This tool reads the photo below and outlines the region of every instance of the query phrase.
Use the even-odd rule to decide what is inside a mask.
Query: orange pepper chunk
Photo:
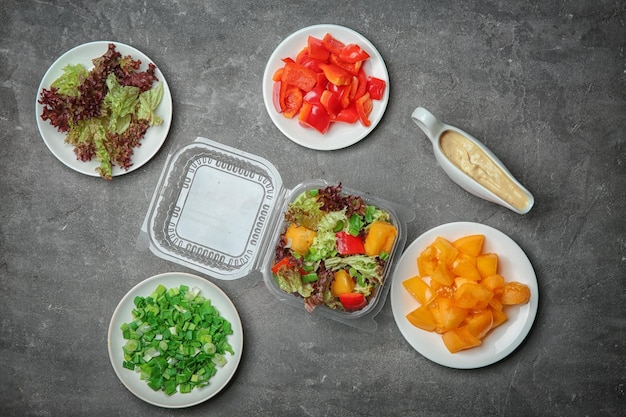
[[[489,309],[485,309],[476,312],[465,319],[466,326],[471,334],[477,338],[482,339],[491,329],[493,325],[493,312]]]
[[[390,254],[398,232],[397,228],[393,224],[381,221],[374,221],[370,226],[364,241],[365,253],[369,256],[378,256],[383,251]]]
[[[485,253],[487,254],[482,254],[476,257],[476,266],[481,277],[484,278],[496,274],[498,269],[498,255],[495,253]]]
[[[425,306],[435,299],[436,295],[430,286],[419,276],[415,276],[402,282],[404,287],[420,304]]]
[[[471,334],[467,327],[460,327],[448,331],[441,336],[446,347],[451,353],[455,353],[459,351],[469,349],[481,345],[481,340]]]
[[[404,287],[422,306],[406,315],[407,320],[416,327],[441,334],[446,348],[452,353],[478,346],[491,331],[507,321],[509,317],[505,311],[506,306],[528,303],[531,295],[529,286],[518,282],[507,282],[503,276],[498,274],[499,255],[495,253],[482,253],[484,235],[470,235],[451,241],[439,236],[417,256],[416,261],[419,274],[402,282]],[[434,330],[432,323],[433,318],[435,322]]]
[[[354,290],[355,284],[354,280],[346,270],[342,269],[335,272],[333,280],[331,284],[331,292],[333,296],[337,297],[341,294],[350,293]]]
[[[285,233],[285,237],[289,245],[290,242],[290,248],[301,255],[305,255],[317,234],[316,232],[303,226],[298,226],[293,223],[291,223]]]
[[[460,286],[456,291],[454,297],[454,301],[459,307],[474,310],[478,310],[486,308],[493,296],[493,292],[477,283],[467,282]]]
[[[433,331],[437,328],[437,323],[431,310],[426,305],[422,305],[408,314],[406,316],[407,320],[413,325],[424,330],[429,331]]]
[[[470,235],[462,237],[452,242],[453,246],[462,252],[475,257],[481,253],[485,237],[481,234],[474,235]]]
[[[523,304],[529,301],[530,295],[530,289],[525,285],[518,282],[509,282],[504,285],[503,291],[501,297],[501,301],[503,305],[510,305]]]

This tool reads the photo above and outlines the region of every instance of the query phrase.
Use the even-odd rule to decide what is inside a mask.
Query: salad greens
[[[162,124],[163,120],[155,114],[164,94],[163,83],[157,82],[154,64],[150,63],[146,71],[138,71],[141,62],[128,56],[123,57],[115,48],[115,44],[109,44],[107,52],[100,57],[92,60],[94,67],[89,72],[82,64],[66,65],[61,76],[51,83],[50,89],[41,89],[39,102],[43,107],[41,118],[48,121],[61,132],[67,132],[65,142],[74,146],[74,152],[80,161],[89,161],[95,157],[100,164],[97,171],[103,179],[112,179],[112,165],[117,165],[123,169],[128,169],[132,164],[132,155],[149,127]]]
[[[304,298],[304,305],[309,312],[321,304],[331,308],[349,311],[362,308],[376,292],[377,288],[383,284],[383,276],[389,253],[396,235],[392,236],[387,249],[367,254],[366,247],[371,247],[371,240],[379,238],[368,234],[373,224],[377,222],[386,224],[389,229],[398,232],[391,222],[391,217],[388,212],[366,204],[361,197],[341,194],[341,184],[334,186],[304,191],[289,204],[284,218],[288,226],[281,236],[277,246],[272,270],[275,281],[281,290]],[[363,296],[362,304],[355,306],[348,305],[340,295],[353,292]],[[335,274],[341,270],[348,272],[351,282],[336,283]],[[314,236],[311,242],[304,244],[305,251],[294,249],[303,247],[302,236],[310,236],[311,230]]]
[[[226,337],[233,333],[231,323],[222,317],[209,300],[200,295],[200,290],[183,285],[168,289],[160,283],[149,297],[136,296],[134,300],[133,321],[122,324],[120,329],[125,340],[123,367],[138,372],[141,378],[155,391],[163,390],[165,394],[172,395],[177,392],[188,393],[195,388],[206,386],[219,367],[223,367],[227,362],[225,353],[235,354]]]

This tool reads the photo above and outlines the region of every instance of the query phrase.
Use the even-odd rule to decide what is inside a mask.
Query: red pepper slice
[[[352,80],[352,76],[349,72],[342,68],[333,64],[320,64],[320,68],[324,73],[329,82],[338,86],[346,85],[351,84]]]
[[[290,258],[286,257],[284,257],[278,262],[273,265],[271,269],[274,274],[277,274],[279,269],[282,267],[289,267],[291,263],[291,262]]]
[[[356,108],[359,119],[364,126],[369,127],[371,124],[369,117],[373,108],[373,104],[369,94],[370,93],[366,93],[356,101]]]
[[[354,63],[350,63],[340,60],[337,55],[331,54],[329,58],[330,62],[349,72],[349,73],[353,75],[357,75],[362,66],[363,61],[358,61]]]
[[[283,100],[285,107],[283,113],[285,117],[290,119],[294,117],[299,111],[302,105],[303,101],[303,95],[302,91],[298,88],[293,86],[288,86],[284,94],[284,100]]]
[[[273,75],[272,80],[275,82],[280,82],[282,78],[282,75],[284,67],[281,67],[277,69]]]
[[[367,301],[365,297],[362,293],[353,292],[349,293],[340,294],[339,298],[345,310],[352,311],[361,309],[367,305]]]
[[[364,254],[365,250],[363,241],[360,237],[352,235],[344,231],[336,233],[336,237],[337,249],[340,255],[351,255]]]
[[[330,116],[332,120],[343,108],[340,98],[329,90],[324,90],[321,95],[320,102]]]
[[[304,95],[304,101],[308,102],[312,104],[321,104],[321,97],[324,91],[328,91],[325,88],[320,86],[316,86]]]
[[[282,96],[281,98],[282,83],[279,81],[274,83],[273,88],[273,96],[272,94],[273,103],[275,107],[277,112],[282,113],[283,109],[281,106],[281,102]]]
[[[332,120],[334,122],[342,122],[350,124],[356,123],[359,119],[357,112],[355,104],[354,103],[347,107],[341,110]]]
[[[375,77],[370,76],[367,80],[367,91],[369,92],[371,100],[381,100],[384,94],[386,86],[386,81]]]
[[[306,127],[310,127],[315,129],[324,135],[330,126],[330,116],[322,106],[310,103],[305,101],[302,106],[298,120],[299,120],[300,124]]]
[[[343,108],[349,107],[351,101],[350,96],[352,85],[339,86],[329,83],[328,86],[328,90],[336,94],[339,98]]]
[[[334,54],[339,55],[345,46],[345,44],[333,37],[330,33],[326,33],[322,40],[323,45],[329,52]]]
[[[363,96],[367,91],[367,79],[364,70],[360,69],[358,73],[357,80],[358,78],[358,85],[357,90],[354,95],[354,100],[357,100]]]
[[[281,80],[282,82],[298,88],[305,92],[310,91],[315,85],[317,81],[317,77],[315,73],[309,69],[296,63],[287,62],[284,67]]]
[[[330,53],[328,49],[324,45],[322,40],[318,38],[312,36],[308,36],[307,42],[309,54],[310,57],[314,59],[325,61],[328,59]]]
[[[371,56],[357,44],[352,43],[344,46],[344,47],[339,54],[338,58],[342,61],[349,63],[354,63],[362,61],[367,59]]]

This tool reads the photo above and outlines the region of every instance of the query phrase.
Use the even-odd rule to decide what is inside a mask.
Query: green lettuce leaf
[[[87,78],[89,74],[82,64],[71,65],[69,64],[62,68],[63,74],[52,83],[51,87],[57,88],[59,93],[68,96],[75,97],[79,96],[78,86]]]
[[[303,192],[294,199],[289,205],[286,215],[287,220],[306,227],[312,230],[317,230],[319,221],[325,215],[321,208],[322,203],[317,200],[317,196],[307,192]]]
[[[309,283],[303,283],[299,272],[286,268],[282,268],[275,276],[276,281],[280,289],[290,294],[293,293],[297,293],[305,298],[310,296],[313,292],[313,286]]]
[[[130,125],[132,116],[136,111],[138,105],[140,89],[133,86],[121,86],[117,80],[114,74],[109,74],[106,81],[108,89],[108,92],[104,99],[104,104],[109,110],[109,123],[108,130],[115,133],[120,134],[124,132]]]
[[[163,83],[157,83],[152,89],[142,92],[139,96],[139,105],[137,111],[137,118],[148,120],[151,126],[163,124],[163,121],[155,112],[161,101],[163,96]]]
[[[347,223],[347,218],[344,210],[341,211],[326,213],[319,221],[317,225],[317,234],[312,243],[309,249],[310,251],[307,260],[317,261],[331,257],[336,256],[337,252],[336,237],[334,229],[337,224],[341,221],[345,226]]]
[[[106,129],[101,125],[94,129],[93,139],[95,147],[95,152],[97,160],[100,162],[100,166],[96,170],[103,178],[108,179],[112,179],[112,165],[110,155],[106,147]]]

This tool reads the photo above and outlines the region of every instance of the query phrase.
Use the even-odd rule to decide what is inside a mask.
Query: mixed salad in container
[[[384,282],[386,268],[398,237],[398,229],[388,211],[366,203],[361,196],[342,193],[342,186],[340,182],[337,186],[330,185],[323,188],[314,188],[303,191],[290,202],[284,214],[285,227],[278,240],[271,270],[277,286],[283,291],[303,298],[305,307],[310,313],[318,306],[323,305],[332,309],[350,312],[364,309],[376,295]]]

